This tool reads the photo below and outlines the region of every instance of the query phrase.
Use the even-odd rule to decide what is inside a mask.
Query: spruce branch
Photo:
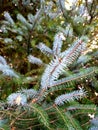
[[[64,34],[60,32],[56,34],[54,38],[53,47],[53,52],[54,56],[59,56],[59,55],[61,52],[62,45],[62,41],[65,40]]]
[[[42,42],[37,45],[38,50],[39,49],[50,58],[51,62],[43,67],[46,67],[40,82],[39,78],[42,70],[38,68],[30,71],[30,63],[28,63],[28,69],[30,72],[25,75],[33,75],[33,77],[29,77],[19,76],[14,71],[7,63],[5,59],[0,55],[0,72],[3,72],[3,74],[12,77],[16,78],[3,77],[4,80],[12,80],[12,87],[14,87],[14,83],[23,87],[31,87],[35,89],[21,89],[15,93],[10,94],[7,98],[7,101],[0,103],[0,118],[3,117],[8,120],[8,122],[12,128],[16,127],[16,129],[52,129],[57,129],[61,128],[69,130],[83,130],[80,128],[90,124],[84,123],[83,125],[79,124],[75,118],[80,114],[83,116],[87,115],[89,111],[89,113],[95,113],[98,108],[94,105],[82,105],[74,101],[85,97],[87,93],[84,89],[76,90],[76,87],[84,86],[85,87],[84,83],[82,84],[82,80],[87,79],[86,85],[88,83],[92,83],[97,81],[97,77],[94,76],[98,71],[98,67],[91,67],[87,68],[89,66],[84,66],[86,69],[80,69],[79,63],[83,63],[83,56],[78,63],[76,70],[72,70],[75,66],[70,67],[77,59],[85,49],[85,43],[87,43],[87,37],[85,36],[77,37],[72,45],[66,51],[62,51],[63,40],[65,40],[64,34],[67,37],[66,42],[70,43],[75,37],[72,35],[76,34],[79,36],[86,32],[84,28],[85,28],[87,23],[85,21],[87,20],[88,12],[86,18],[83,18],[83,12],[78,12],[81,4],[84,6],[85,2],[80,1],[72,6],[73,10],[68,11],[65,5],[68,1],[63,0],[59,1],[54,0],[52,2],[40,0],[40,8],[38,4],[35,12],[32,13],[36,15],[28,14],[27,19],[22,14],[18,14],[16,24],[8,12],[4,12],[4,16],[7,21],[3,21],[4,26],[2,26],[1,32],[5,31],[7,35],[10,32],[19,35],[14,37],[11,33],[12,40],[11,38],[5,38],[3,43],[10,43],[14,48],[13,42],[17,43],[17,40],[22,43],[24,50],[27,45],[28,61],[34,64],[40,65],[44,65],[44,63],[40,59],[30,55],[31,45],[30,46],[32,38],[34,38],[34,43],[35,41],[34,35],[41,36],[46,32],[46,36],[48,33],[47,31],[51,31],[55,27],[53,23],[49,20],[50,24],[43,22],[41,25],[40,22],[46,18],[46,22],[50,17],[51,20],[62,12],[65,19],[65,24],[61,15],[60,17],[62,28],[67,25],[68,25],[65,30],[63,29],[55,35],[52,49],[48,47]],[[91,121],[92,125],[91,130],[97,129],[97,123],[98,125],[97,116]],[[0,93],[4,92],[3,91],[3,86],[10,85],[5,83],[3,84],[1,80]],[[95,16],[95,10],[97,9],[92,10],[95,3],[93,3],[90,11],[91,15]],[[18,4],[26,4],[28,5],[32,2],[23,0]],[[53,6],[53,2],[55,3],[59,2],[60,9]],[[54,34],[53,33],[49,33],[50,38]],[[57,13],[51,13],[52,9]],[[54,102],[53,98],[58,95]],[[58,25],[59,20],[57,18],[56,21]],[[43,30],[46,26],[50,27],[44,30]],[[84,11],[88,11],[83,6]],[[94,90],[95,85],[91,90],[98,91]],[[65,94],[60,94],[65,91]],[[74,30],[77,33],[73,33]],[[2,74],[0,77],[2,80]],[[89,86],[86,86],[87,90]],[[45,10],[46,6],[48,9]],[[88,25],[86,29],[90,26]],[[1,37],[1,42],[3,39]],[[15,48],[17,45],[15,43]],[[96,78],[93,82],[92,80]],[[41,84],[39,86],[39,81]],[[76,5],[79,4],[79,7]],[[53,24],[53,27],[50,25]],[[41,30],[38,28],[41,27]],[[93,31],[91,30],[92,35]],[[80,15],[78,18],[78,14]],[[93,28],[92,24],[91,28]],[[17,46],[19,47],[22,45]],[[67,103],[64,105],[62,104]],[[13,41],[16,40],[16,42]],[[85,58],[88,59],[88,57]]]
[[[81,88],[80,90],[74,91],[67,94],[62,94],[64,95],[58,96],[55,100],[55,104],[60,106],[67,102],[70,102],[75,100],[76,98],[77,100],[82,98],[86,96],[86,92]]]
[[[36,114],[40,122],[44,124],[46,127],[50,129],[49,126],[49,121],[47,113],[38,105],[37,104],[33,104],[32,107],[30,104],[30,108],[32,108],[34,113]]]
[[[91,104],[93,105],[86,105],[79,104],[71,106],[70,106],[66,109],[70,111],[83,110],[89,112],[89,113],[92,112],[96,111],[97,108],[96,105]]]
[[[0,57],[0,64],[7,65],[7,63],[5,59],[5,57],[4,59],[1,55]]]
[[[92,119],[90,120],[91,126],[89,129],[90,130],[97,130],[98,128],[98,116],[97,115]]]
[[[64,122],[64,126],[63,127],[69,130],[79,130],[77,129],[82,130],[82,128],[81,128],[79,123],[74,119],[70,113],[71,112],[63,112],[62,109],[61,109],[56,106],[55,105],[56,112],[57,110],[57,115],[59,115],[59,118]]]
[[[79,57],[81,53],[84,49],[85,48],[84,44],[86,43],[82,42],[82,39],[86,39],[83,37],[79,38],[81,39],[76,40],[76,42],[71,46],[73,47],[71,47],[66,51],[61,53],[59,57],[54,58],[46,68],[46,69],[43,75],[42,76],[41,83],[41,87],[46,89],[50,87],[51,87],[54,82],[55,81],[57,80],[64,70],[64,69],[68,67]]]
[[[82,128],[77,120],[75,119],[74,118],[71,114],[70,112],[65,112],[66,117],[69,119],[69,122],[72,126],[71,130],[73,128],[76,130],[82,130]]]
[[[89,79],[89,75],[91,77],[92,76],[96,73],[98,72],[98,68],[96,67],[92,67],[84,69],[78,73],[72,75],[65,78],[59,79],[61,80],[54,81],[52,85],[50,86],[53,87],[57,86],[73,81],[77,81],[81,79],[85,79],[83,78],[88,77]]]
[[[8,12],[5,11],[4,14],[5,19],[9,22],[11,26],[15,25],[14,21]]]
[[[40,48],[40,51],[44,54],[46,54],[49,58],[52,54],[53,56],[53,51],[43,43],[41,42],[36,46],[39,50]]]
[[[92,124],[98,127],[98,117],[97,116],[95,117],[91,120],[91,124]]]
[[[10,95],[7,97],[7,103],[12,106],[16,105],[20,106],[18,105],[26,105],[27,101],[27,97],[23,94],[19,93],[14,93]]]
[[[33,64],[42,65],[43,65],[43,64],[42,60],[31,55],[29,55],[28,58],[29,62]]]
[[[32,29],[32,24],[29,23],[23,16],[24,15],[18,14],[17,17],[18,20],[22,23],[30,30]]]
[[[0,71],[3,72],[3,75],[12,77],[19,78],[19,76],[14,72],[15,71],[11,69],[9,65],[7,65],[7,63],[4,57],[0,56]]]
[[[96,126],[92,126],[92,127],[88,129],[90,130],[98,130],[98,127]]]
[[[26,96],[27,98],[27,100],[32,99],[38,96],[38,91],[37,91],[33,89],[22,89],[18,91],[17,92],[22,94]]]

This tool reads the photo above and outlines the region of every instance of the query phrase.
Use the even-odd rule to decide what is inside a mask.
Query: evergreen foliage
[[[98,114],[98,105],[93,97],[97,99],[98,85],[98,68],[96,63],[98,63],[98,51],[94,52],[95,53],[89,51],[90,45],[93,42],[94,38],[93,32],[96,36],[97,15],[97,11],[96,0],[85,1],[75,0],[69,2],[65,0],[50,1],[40,0],[35,1],[35,0],[29,1],[24,0],[20,1],[12,0],[12,5],[15,5],[18,9],[18,5],[21,8],[11,14],[11,12],[5,11],[3,13],[5,20],[2,20],[0,24],[1,25],[0,29],[1,33],[0,43],[2,43],[3,47],[0,46],[2,49],[0,53],[0,92],[0,129],[9,130],[38,130],[51,130],[55,129],[74,130],[98,130],[97,112]],[[89,114],[96,116],[91,120]],[[21,10],[25,7],[25,13]],[[40,49],[41,53],[38,53]]]

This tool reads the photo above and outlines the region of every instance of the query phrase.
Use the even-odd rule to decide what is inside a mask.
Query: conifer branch
[[[75,91],[74,91],[70,93],[61,95],[62,96],[58,96],[55,100],[55,104],[60,106],[64,104],[64,102],[67,103],[65,102],[70,102],[75,100],[76,98],[77,100],[82,98],[86,96],[86,92],[82,89],[79,90]]]
[[[81,50],[82,52],[84,48],[84,44],[81,40],[81,39],[77,41],[72,45],[74,46],[70,47],[68,51],[63,53],[61,53],[60,57],[57,57],[51,61],[49,65],[47,67],[42,77],[41,84],[42,88],[48,89],[47,88],[51,87],[54,82],[55,81],[57,80],[64,70],[66,68],[70,66],[68,65],[70,65],[78,58],[81,53]],[[47,81],[47,84],[44,83]]]
[[[51,49],[41,42],[42,43],[40,43],[36,46],[39,50],[40,48],[40,51],[50,57],[52,54],[53,56],[53,51]]]
[[[88,79],[90,75],[91,76],[95,74],[95,71],[97,73],[98,72],[98,68],[94,67],[89,68],[85,69],[84,69],[80,72],[72,75],[68,77],[60,79],[61,80],[54,81],[52,85],[50,86],[52,87],[61,85],[72,81],[77,81],[82,79],[83,78],[88,77]]]
[[[31,63],[39,65],[43,65],[43,63],[40,59],[35,57],[31,55],[29,55],[28,58],[29,62],[31,62]]]

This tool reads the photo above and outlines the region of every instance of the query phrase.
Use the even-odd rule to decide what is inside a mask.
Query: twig
[[[26,111],[23,112],[13,120],[10,124],[11,127],[19,117],[26,113]]]

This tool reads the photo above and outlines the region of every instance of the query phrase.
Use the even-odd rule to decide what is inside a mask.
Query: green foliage
[[[49,128],[49,121],[47,113],[39,106],[36,104],[32,104],[34,105],[30,106],[31,110],[32,108],[35,115],[36,114],[39,121],[45,126]]]
[[[0,36],[1,34],[0,43],[0,110],[0,129],[8,130],[12,129],[16,130],[38,130],[52,130],[56,129],[73,130],[93,130],[98,128],[96,124],[97,120],[98,106],[98,100],[97,102],[98,94],[98,55],[97,32],[98,28],[97,23],[97,0],[85,1],[78,0],[74,1],[56,0],[50,1],[52,0],[31,0],[33,1],[27,0],[14,0],[10,1],[6,0],[5,1],[1,1],[0,6],[1,11],[0,20]],[[89,114],[96,115],[94,119],[91,120]],[[85,43],[88,44],[85,51]],[[41,53],[38,53],[40,49]]]
[[[57,113],[57,115],[58,113],[61,119],[63,124],[64,124],[63,128],[65,128],[67,130],[78,130],[76,129],[82,130],[82,129],[78,123],[76,122],[78,121],[75,121],[71,114],[69,112],[65,112],[65,113],[61,111],[63,110],[56,107]]]

